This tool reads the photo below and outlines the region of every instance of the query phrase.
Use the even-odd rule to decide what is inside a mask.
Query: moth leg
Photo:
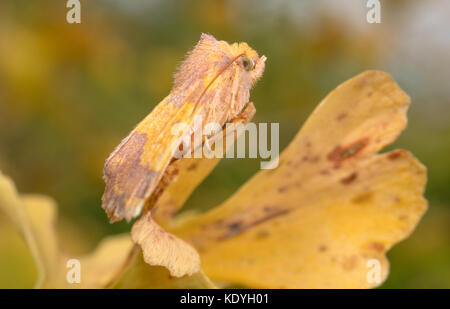
[[[235,114],[235,101],[233,98],[232,100],[230,109],[232,118],[233,119],[237,117],[237,114]],[[234,98],[234,95],[233,96]]]
[[[241,115],[243,111],[240,111],[236,112],[233,103],[230,110],[230,115],[229,119],[232,120],[240,118],[240,114]]]
[[[248,113],[250,110],[254,110],[254,103],[252,102],[248,102],[243,106],[242,110],[239,111],[239,113],[234,113],[233,108],[231,111],[231,118],[232,120],[239,119],[245,119],[248,117]]]

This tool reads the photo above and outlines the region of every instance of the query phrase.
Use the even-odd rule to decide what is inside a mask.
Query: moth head
[[[254,63],[253,67],[250,72],[252,85],[254,85],[256,82],[262,75],[264,71],[265,67],[265,62],[267,58],[263,55],[264,56],[259,57],[255,60],[254,61],[253,59]]]
[[[265,66],[266,57],[264,56],[259,57],[258,53],[250,47],[249,48],[248,44],[243,42],[244,43],[235,43],[230,46],[231,57],[238,57],[236,60],[236,64],[239,65],[246,74],[249,74],[250,80],[252,85],[254,85],[258,79],[262,76]]]
[[[254,66],[254,63],[252,59],[244,55],[240,57],[241,64],[245,70],[249,72],[253,70]]]
[[[178,71],[175,75],[175,80],[174,87],[187,87],[196,81],[202,79],[209,75],[220,74],[226,70],[237,65],[242,73],[241,76],[245,76],[249,87],[253,86],[262,75],[264,71],[266,56],[259,57],[257,52],[250,47],[246,42],[229,44],[225,41],[216,40],[212,35],[206,34],[202,34],[199,41],[192,51],[188,53],[188,57],[180,66]]]

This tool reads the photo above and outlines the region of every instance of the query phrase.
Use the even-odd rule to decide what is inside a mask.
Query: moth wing
[[[169,101],[167,96],[119,145],[106,161],[103,172],[106,186],[102,199],[102,205],[112,222],[120,220],[124,218],[128,221],[140,214],[145,202],[149,198],[156,188],[173,157],[174,152],[180,145],[183,137],[181,132],[177,134],[172,134],[172,129],[177,123],[184,122],[188,128],[193,124],[194,116],[202,113],[203,108],[197,106],[194,113],[195,103],[187,102],[180,106],[174,101]]]
[[[173,157],[173,153],[181,143],[183,136],[172,134],[172,128],[179,122],[186,124],[188,128],[192,128],[195,115],[202,115],[204,120],[214,120],[222,124],[227,120],[229,106],[221,103],[238,99],[242,101],[248,100],[248,96],[236,94],[240,85],[233,77],[237,70],[227,70],[231,60],[221,49],[229,45],[224,42],[220,42],[210,35],[202,34],[201,39],[182,64],[179,71],[175,76],[174,87],[170,95],[163,100],[120,144],[105,162],[104,175],[106,186],[102,199],[102,205],[112,222],[124,219],[130,220],[141,212],[145,202],[155,190],[162,178],[166,169]]]

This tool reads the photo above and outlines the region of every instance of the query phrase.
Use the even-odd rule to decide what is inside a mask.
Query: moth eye
[[[247,71],[251,71],[253,69],[254,65],[254,64],[253,60],[245,56],[241,56],[242,64],[245,70]]]

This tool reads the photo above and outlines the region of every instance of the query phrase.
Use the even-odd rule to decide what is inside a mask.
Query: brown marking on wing
[[[147,142],[147,136],[141,133],[133,132],[113,153],[108,159],[105,164],[103,172],[106,185],[102,200],[102,207],[106,212],[112,223],[124,217],[129,219],[135,209],[127,209],[126,206],[131,196],[139,198],[144,198],[147,190],[151,183],[158,178],[159,172],[153,170],[142,164],[141,157],[145,143]]]

